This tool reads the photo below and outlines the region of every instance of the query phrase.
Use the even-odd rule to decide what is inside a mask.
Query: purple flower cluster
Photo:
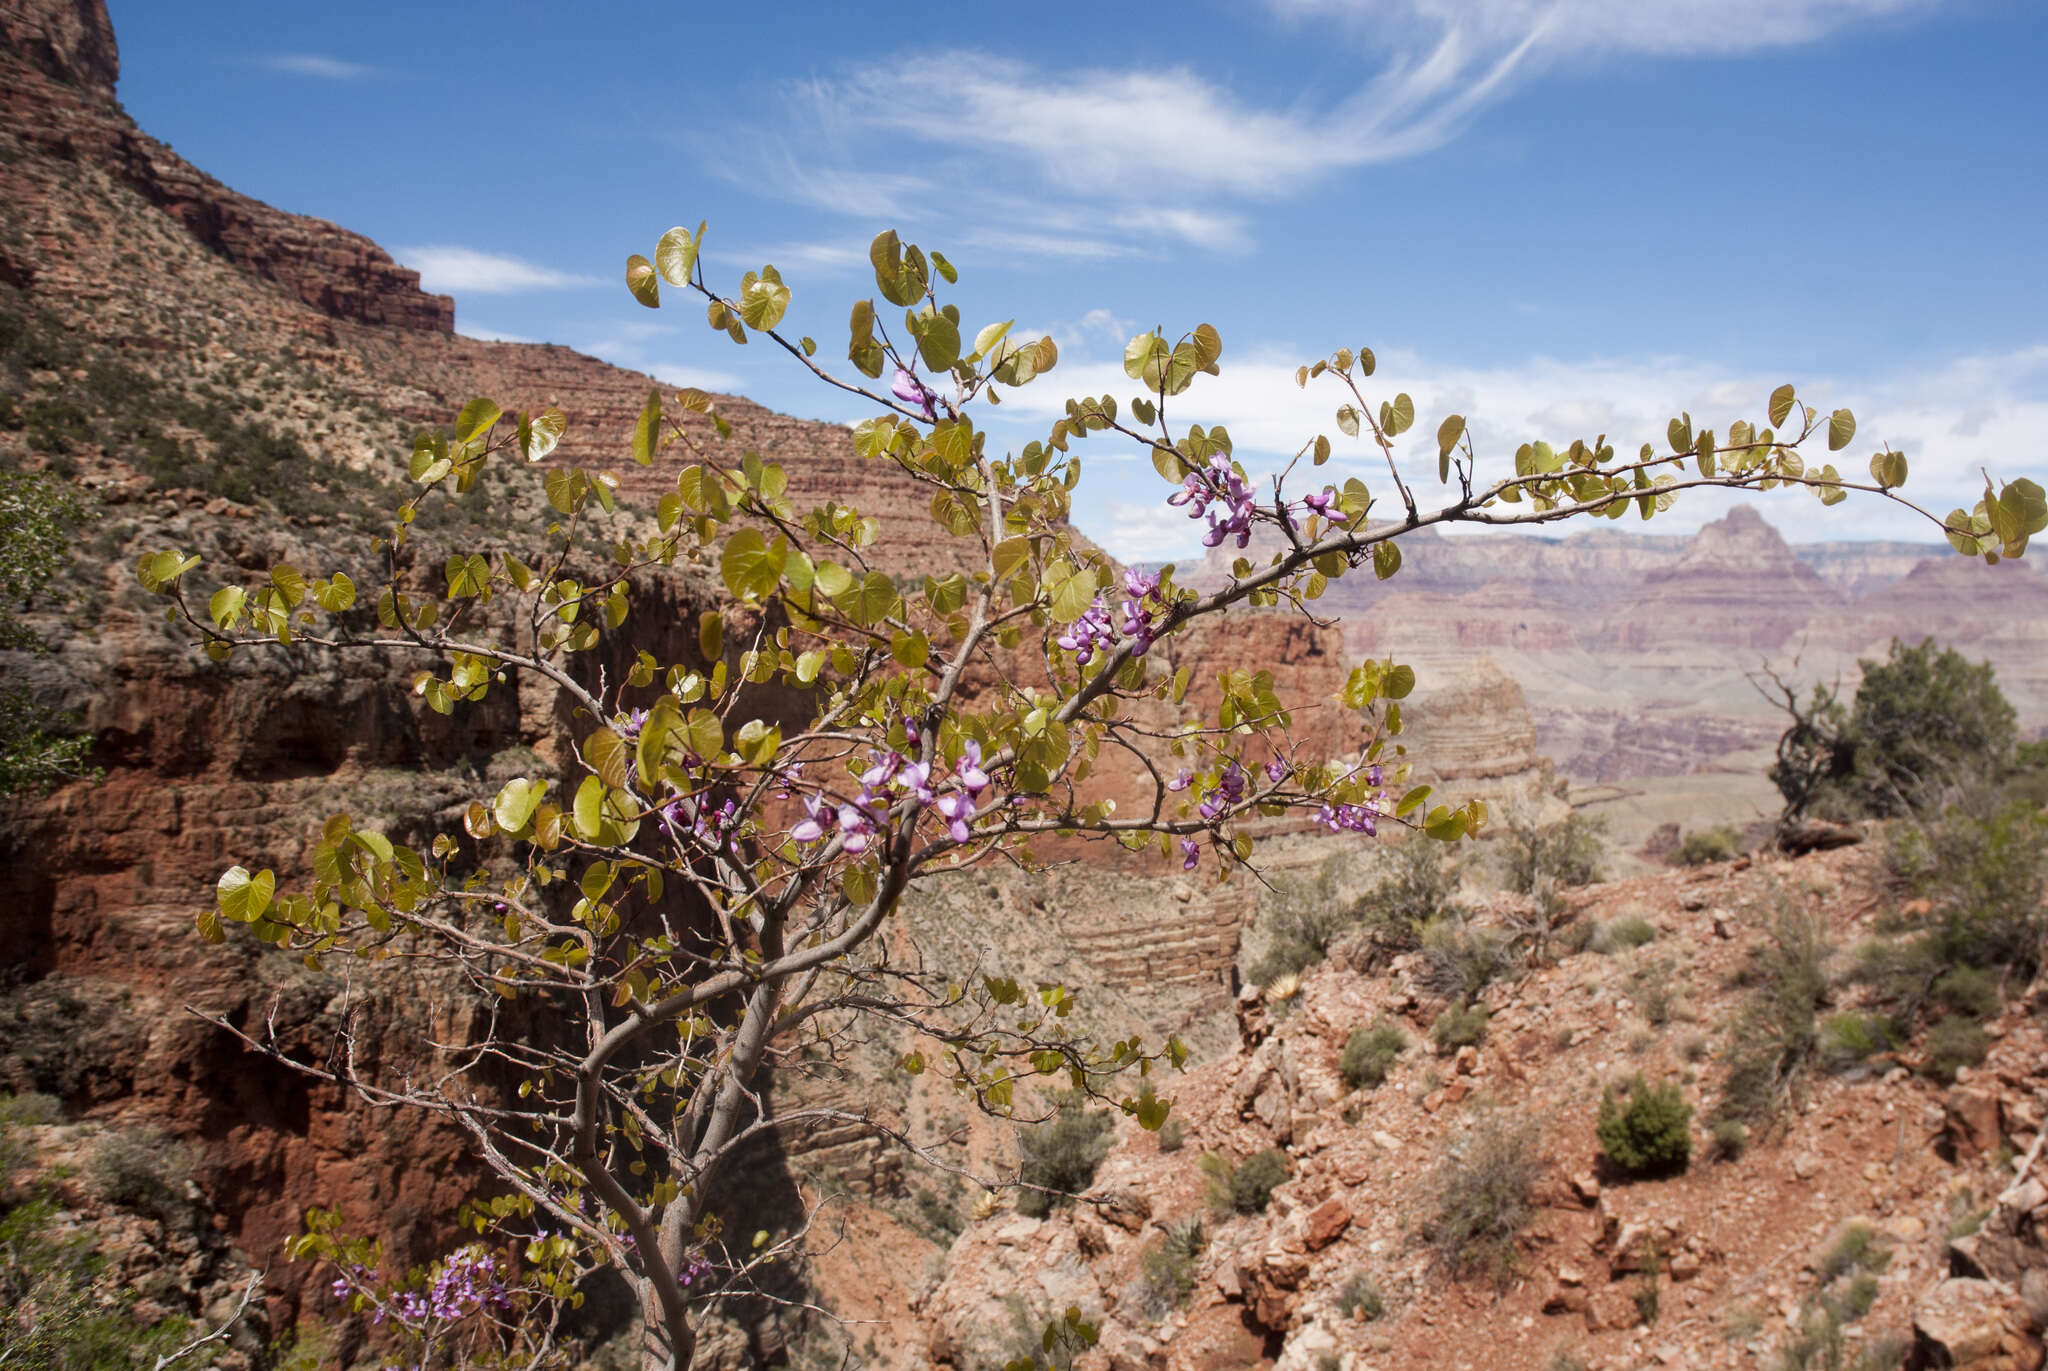
[[[390,1319],[415,1330],[432,1320],[450,1324],[484,1309],[510,1310],[512,1301],[500,1274],[497,1258],[475,1246],[459,1250],[443,1263],[426,1289],[399,1291],[387,1302],[377,1301],[371,1320],[380,1326]],[[356,1265],[334,1281],[330,1289],[336,1298],[344,1298],[354,1289],[366,1288],[373,1282],[370,1272]]]
[[[1089,665],[1097,651],[1112,650],[1116,643],[1116,635],[1111,624],[1109,610],[1099,594],[1088,609],[1055,640],[1059,648],[1076,653],[1076,662],[1082,666]]]
[[[1160,577],[1156,574],[1147,575],[1127,568],[1123,574],[1124,596],[1120,607],[1123,618],[1121,631],[1133,640],[1132,655],[1140,658],[1148,652],[1156,638],[1159,624],[1154,615],[1163,616],[1163,607],[1158,600]]]
[[[920,407],[927,422],[936,418],[935,404],[936,396],[916,375],[906,369],[898,368],[892,377],[891,394],[903,403]]]
[[[693,829],[695,836],[707,846],[715,848],[721,846],[738,825],[738,810],[735,801],[729,798],[714,810],[701,804]]]
[[[1208,467],[1191,472],[1183,481],[1182,488],[1168,499],[1170,505],[1190,505],[1189,518],[1207,517],[1210,527],[1204,538],[1205,546],[1216,547],[1233,536],[1239,549],[1249,545],[1254,507],[1252,492],[1225,456],[1218,454],[1211,458]],[[1221,512],[1211,509],[1212,504],[1221,506]]]
[[[820,794],[804,797],[805,817],[790,829],[791,839],[802,844],[817,842],[834,830],[842,836],[843,851],[856,856],[872,848],[887,812],[898,800],[908,797],[915,808],[932,808],[945,820],[954,841],[967,842],[979,797],[990,785],[978,741],[968,740],[953,771],[959,788],[937,794],[931,765],[893,752],[880,752],[860,778],[861,790],[852,800],[836,804]]]
[[[1111,614],[1103,597],[1098,595],[1082,616],[1054,640],[1059,648],[1076,653],[1077,664],[1087,666],[1098,652],[1114,650],[1120,633],[1132,640],[1132,656],[1143,657],[1157,638],[1160,620],[1164,618],[1164,606],[1158,601],[1159,577],[1127,568],[1123,574],[1123,597],[1119,606],[1123,622],[1113,628]]]
[[[1376,796],[1356,804],[1324,804],[1317,813],[1316,820],[1332,832],[1350,831],[1376,836],[1377,820],[1381,813],[1380,799]],[[1383,784],[1383,769],[1379,764],[1373,764],[1367,768],[1365,778],[1367,785],[1377,791]]]
[[[712,1274],[713,1267],[700,1250],[685,1254],[677,1275],[678,1284],[687,1289],[700,1280]]]
[[[1333,832],[1348,831],[1359,832],[1369,836],[1376,835],[1378,808],[1376,801],[1369,801],[1364,804],[1323,805],[1317,813],[1317,821]]]
[[[1208,791],[1200,805],[1200,812],[1204,820],[1214,822],[1229,808],[1242,801],[1247,789],[1248,775],[1234,758],[1219,776],[1218,783]]]

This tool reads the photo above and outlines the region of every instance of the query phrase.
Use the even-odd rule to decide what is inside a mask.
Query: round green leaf
[[[698,252],[698,241],[684,227],[676,226],[664,233],[658,243],[654,261],[660,276],[672,286],[686,289],[691,283],[691,279]]]
[[[634,254],[628,257],[625,277],[629,290],[637,301],[648,308],[659,308],[659,279],[654,265],[645,256]]]

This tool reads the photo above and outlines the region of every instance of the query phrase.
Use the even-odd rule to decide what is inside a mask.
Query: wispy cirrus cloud
[[[261,55],[254,64],[272,72],[338,82],[351,82],[377,79],[390,75],[386,69],[312,53],[278,53]]]
[[[1611,59],[1722,58],[1810,42],[1851,26],[1929,13],[1935,0],[1275,0],[1267,0],[1263,14],[1304,43],[1348,46],[1372,64],[1370,75],[1349,92],[1321,102],[1260,100],[1187,63],[1148,69],[1044,68],[974,49],[890,58],[787,84],[783,131],[743,135],[746,152],[732,162],[732,177],[797,203],[865,219],[941,218],[952,239],[1043,257],[1105,258],[1175,247],[1234,254],[1253,246],[1244,207],[1294,197],[1341,173],[1424,154],[1459,136],[1477,115],[1530,80],[1564,63]]]
[[[492,253],[464,246],[442,244],[399,247],[393,250],[395,258],[404,265],[420,272],[424,289],[446,293],[494,294],[602,285],[596,277],[546,267],[515,256]]]

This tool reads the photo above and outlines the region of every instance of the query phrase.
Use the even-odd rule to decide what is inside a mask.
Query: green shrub
[[[1975,967],[2004,973],[2023,985],[2040,969],[2048,921],[2042,898],[2048,894],[2048,819],[2025,804],[2003,804],[1981,791],[1930,820],[1904,829],[1894,849],[1920,855],[1894,857],[1894,867],[1910,887],[1930,900],[1934,910],[1931,925],[1920,935],[1932,941],[1928,954],[1945,967]]]
[[[1818,1268],[1823,1287],[1852,1272],[1881,1272],[1889,1266],[1892,1254],[1883,1244],[1874,1229],[1862,1222],[1853,1222],[1846,1227],[1836,1242],[1822,1258]]]
[[[1473,1132],[1454,1144],[1426,1181],[1423,1233],[1439,1261],[1460,1275],[1484,1275],[1505,1286],[1517,1266],[1517,1239],[1536,1212],[1530,1194],[1542,1171],[1536,1123],[1493,1114],[1483,1118]]]
[[[31,1147],[17,1132],[22,1128],[58,1122],[62,1116],[62,1104],[51,1096],[32,1092],[19,1095],[0,1094],[0,1204],[5,1202],[16,1172],[24,1170],[31,1160]]]
[[[1439,1054],[1449,1054],[1462,1047],[1476,1045],[1483,1040],[1491,1012],[1483,1005],[1452,1005],[1439,1013],[1431,1028],[1431,1038]]]
[[[1732,1118],[1723,1118],[1713,1124],[1710,1131],[1714,1155],[1730,1161],[1739,1159],[1747,1148],[1750,1130],[1741,1122]]]
[[[43,1371],[120,1371],[154,1365],[191,1337],[191,1322],[181,1315],[159,1318],[146,1327],[136,1315],[139,1295],[130,1283],[117,1279],[89,1237],[59,1229],[56,1203],[45,1195],[0,1210],[0,1364]]]
[[[1605,1089],[1595,1129],[1604,1155],[1621,1170],[1634,1174],[1665,1174],[1683,1170],[1689,1164],[1692,1147],[1690,1127],[1692,1111],[1675,1082],[1649,1086],[1639,1073],[1628,1085],[1626,1103],[1619,1101],[1611,1087]]]
[[[1338,1293],[1336,1304],[1339,1311],[1347,1319],[1362,1319],[1368,1322],[1378,1320],[1385,1313],[1385,1301],[1379,1286],[1362,1271],[1352,1275]]]
[[[1384,1082],[1394,1063],[1407,1046],[1406,1037],[1390,1019],[1382,1018],[1370,1029],[1355,1030],[1348,1038],[1340,1059],[1339,1068],[1341,1077],[1350,1088],[1375,1087]]]
[[[1878,1014],[1846,1012],[1829,1016],[1822,1025],[1822,1053],[1830,1067],[1841,1069],[1856,1065],[1877,1054],[1895,1049],[1903,1038],[1898,1026],[1890,1017]]]
[[[1230,1184],[1231,1205],[1238,1213],[1262,1213],[1269,1204],[1273,1190],[1289,1178],[1290,1170],[1285,1155],[1276,1149],[1268,1148],[1252,1155],[1234,1170]]]
[[[108,1203],[161,1218],[168,1218],[184,1206],[191,1164],[186,1150],[151,1127],[107,1133],[97,1142],[87,1167],[94,1191]]]
[[[1935,1002],[1959,1014],[1980,1020],[1994,1017],[2003,1005],[1997,979],[1990,971],[1980,967],[1962,966],[1949,971],[1935,982],[1932,993]]]
[[[1595,928],[1590,937],[1591,949],[1605,955],[1644,946],[1658,937],[1656,928],[1640,915],[1629,915],[1616,918]]]
[[[1422,930],[1416,981],[1427,992],[1453,1001],[1468,1001],[1495,980],[1515,969],[1518,959],[1511,941],[1496,930],[1473,927],[1462,915],[1452,914],[1440,917]]]
[[[1793,723],[1781,740],[1770,776],[1786,800],[1788,817],[1805,813],[1834,818],[1894,815],[1938,806],[1959,791],[1984,788],[2011,766],[2016,752],[2015,714],[1999,689],[1989,663],[1971,664],[1953,649],[1938,649],[1931,638],[1911,648],[1894,638],[1886,662],[1862,661],[1863,675],[1852,708],[1845,709],[1831,690],[1817,686],[1803,708],[1788,691],[1786,702]]]
[[[1333,942],[1357,922],[1358,911],[1340,899],[1337,888],[1341,865],[1333,859],[1323,863],[1312,878],[1285,874],[1274,879],[1258,924],[1266,940],[1264,953],[1247,969],[1250,982],[1264,986],[1323,962]]]
[[[1953,1083],[1958,1068],[1979,1066],[1987,1055],[1990,1039],[1980,1026],[1969,1019],[1952,1016],[1936,1022],[1928,1032],[1921,1071],[1932,1079],[1945,1083]]]
[[[1027,1188],[1020,1191],[1016,1204],[1019,1212],[1031,1217],[1043,1217],[1055,1207],[1088,1187],[1111,1144],[1115,1124],[1107,1111],[1086,1109],[1081,1102],[1071,1097],[1060,1100],[1050,1121],[1018,1133],[1021,1162],[1019,1179]]]
[[[1741,835],[1731,826],[1723,825],[1712,828],[1688,832],[1677,847],[1668,854],[1667,859],[1671,865],[1691,867],[1735,859],[1743,854]]]
[[[957,1204],[927,1188],[919,1188],[915,1193],[914,1200],[918,1218],[944,1243],[949,1243],[965,1229],[965,1221]]]
[[[1181,1120],[1176,1117],[1169,1117],[1157,1132],[1159,1150],[1163,1153],[1173,1153],[1179,1151],[1184,1145],[1184,1130]]]
[[[1507,884],[1519,893],[1536,893],[1540,886],[1583,886],[1601,879],[1602,836],[1605,830],[1604,822],[1573,812],[1559,822],[1543,825],[1526,816],[1510,815],[1502,850]]]
[[[1447,860],[1445,843],[1412,839],[1387,849],[1387,870],[1361,904],[1360,917],[1378,945],[1391,951],[1411,950],[1420,944],[1421,931],[1435,921],[1457,912],[1457,875]]]
[[[1169,1224],[1145,1246],[1140,1259],[1140,1279],[1149,1309],[1158,1317],[1183,1304],[1197,1285],[1197,1265],[1208,1240],[1200,1217],[1191,1218]]]

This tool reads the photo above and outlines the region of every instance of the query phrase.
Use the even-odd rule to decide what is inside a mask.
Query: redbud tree
[[[1071,991],[988,975],[959,986],[894,953],[884,933],[913,882],[942,882],[1057,837],[1094,839],[1190,868],[1255,866],[1249,819],[1293,813],[1363,840],[1396,823],[1451,841],[1485,825],[1480,803],[1450,806],[1409,785],[1392,739],[1413,672],[1382,660],[1352,670],[1340,703],[1365,718],[1367,745],[1353,756],[1310,756],[1290,738],[1291,708],[1266,672],[1230,671],[1199,690],[1156,649],[1203,619],[1255,609],[1306,612],[1336,577],[1398,573],[1404,536],[1443,525],[1524,526],[1662,513],[1689,490],[1805,487],[1830,506],[1858,491],[1923,513],[1965,554],[2016,557],[2048,520],[2040,486],[2019,480],[1944,518],[1905,499],[1906,457],[1881,450],[1855,480],[1805,452],[1848,448],[1856,422],[1777,388],[1760,423],[1670,424],[1666,442],[1623,455],[1602,436],[1483,458],[1458,414],[1436,428],[1435,488],[1426,500],[1395,459],[1416,414],[1408,394],[1376,398],[1374,353],[1346,348],[1299,369],[1300,385],[1334,392],[1334,439],[1307,426],[1298,452],[1266,474],[1239,462],[1226,427],[1174,422],[1224,356],[1214,327],[1133,337],[1122,358],[1136,394],[1073,397],[1041,439],[999,452],[979,422],[1005,391],[1046,382],[1057,347],[996,321],[971,332],[946,294],[955,266],[885,232],[871,246],[877,296],[853,303],[844,366],[780,329],[792,292],[773,265],[714,288],[700,263],[701,224],[628,261],[627,286],[650,309],[693,295],[734,343],[764,343],[871,410],[849,437],[857,454],[920,488],[956,570],[910,582],[877,560],[877,520],[843,504],[798,509],[784,467],[721,441],[730,430],[703,393],[651,391],[631,436],[630,460],[675,474],[652,510],[626,508],[611,474],[561,463],[562,413],[508,413],[482,398],[412,448],[411,493],[374,549],[386,570],[373,588],[279,563],[261,580],[200,590],[197,560],[169,550],[143,557],[138,573],[217,662],[241,651],[378,655],[440,714],[473,706],[515,673],[539,678],[574,703],[573,776],[516,778],[474,798],[461,825],[414,849],[337,813],[320,827],[308,884],[283,891],[271,871],[227,870],[199,930],[218,943],[229,929],[313,960],[432,958],[457,968],[486,1000],[537,1005],[553,1031],[524,1037],[495,1028],[397,1082],[293,1057],[275,1040],[248,1041],[310,1072],[338,1073],[379,1104],[437,1111],[465,1128],[503,1192],[492,1213],[545,1229],[558,1292],[594,1264],[625,1272],[640,1299],[648,1369],[690,1365],[700,1305],[801,1240],[801,1232],[728,1241],[713,1206],[723,1168],[763,1130],[822,1120],[900,1132],[857,1110],[764,1111],[760,1092],[778,1059],[872,1019],[921,1036],[901,1069],[940,1072],[979,1107],[1004,1114],[1031,1078],[1114,1101],[1149,1129],[1165,1121],[1160,1096],[1119,1083],[1185,1056],[1177,1042],[1095,1042],[1070,1027]],[[1115,564],[1069,526],[1083,448],[1133,445],[1164,478],[1161,499],[1216,547],[1271,549],[1207,591]],[[464,500],[490,463],[543,464],[553,520],[517,543],[453,550],[434,567],[400,555],[428,502]],[[659,661],[636,635],[648,580],[684,564],[716,570],[731,604],[703,618],[693,660]],[[1319,478],[1339,442],[1358,442],[1385,480]],[[1089,781],[1107,751],[1133,759],[1142,793],[1111,794]],[[601,644],[634,664],[621,680],[585,668]]]

